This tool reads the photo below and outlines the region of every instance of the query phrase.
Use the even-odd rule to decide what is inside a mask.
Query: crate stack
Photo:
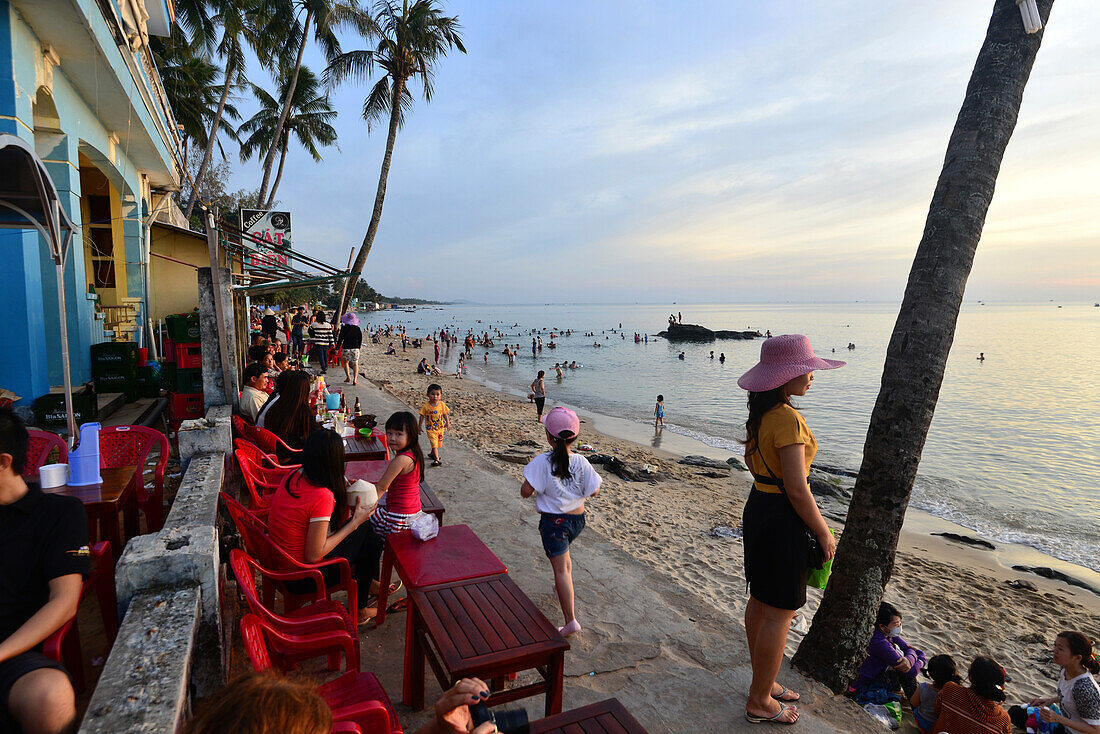
[[[165,318],[167,337],[164,341],[164,355],[165,363],[162,369],[163,383],[168,390],[171,407],[173,430],[177,429],[182,421],[204,417],[204,402],[202,372],[202,358],[198,314],[192,313],[169,316]]]
[[[132,342],[105,342],[91,345],[92,370],[95,390],[97,394],[114,393],[124,393],[127,402],[133,402],[139,398],[138,368],[139,353],[137,344]]]

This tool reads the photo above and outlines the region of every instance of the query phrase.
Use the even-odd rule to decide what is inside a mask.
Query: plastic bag
[[[438,520],[434,515],[421,511],[410,520],[409,527],[414,537],[421,541],[426,541],[432,539],[438,534],[439,528]]]
[[[884,705],[870,703],[864,706],[864,710],[873,718],[885,727],[892,730],[897,729],[901,726],[889,710]]]
[[[823,564],[821,569],[810,569],[807,579],[807,585],[812,588],[825,589],[831,574],[833,559],[828,559]],[[835,534],[831,528],[829,532]]]

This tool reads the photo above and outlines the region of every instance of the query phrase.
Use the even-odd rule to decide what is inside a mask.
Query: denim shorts
[[[586,524],[584,514],[558,514],[542,513],[539,525],[540,532],[545,553],[548,558],[559,556],[567,552],[571,543],[579,536]]]

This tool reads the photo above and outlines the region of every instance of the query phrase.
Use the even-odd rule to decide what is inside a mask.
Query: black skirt
[[[808,573],[808,546],[805,525],[784,494],[763,492],[753,488],[743,511],[744,567],[750,595],[765,605],[787,610],[797,610],[806,603],[806,584]]]

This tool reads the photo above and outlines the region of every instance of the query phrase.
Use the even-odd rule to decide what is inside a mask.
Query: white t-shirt
[[[1086,671],[1081,675],[1066,681],[1064,668],[1058,682],[1059,704],[1065,716],[1072,720],[1086,723],[1095,726],[1100,724],[1100,687],[1090,674]]]
[[[566,514],[580,507],[585,498],[592,496],[598,490],[603,478],[596,472],[585,457],[577,454],[570,454],[569,468],[570,478],[564,481],[552,474],[551,454],[547,452],[537,456],[528,463],[524,470],[524,477],[536,492],[536,508],[541,513]]]

